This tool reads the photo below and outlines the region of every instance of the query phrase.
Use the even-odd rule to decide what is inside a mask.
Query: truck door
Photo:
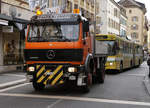
[[[84,52],[84,55],[87,55],[90,51],[91,53],[91,45],[89,31],[89,26],[88,21],[84,21],[83,23],[82,30],[82,35],[83,33],[82,40]]]

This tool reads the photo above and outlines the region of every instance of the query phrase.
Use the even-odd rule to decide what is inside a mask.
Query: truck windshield
[[[107,44],[109,49],[108,48],[109,52],[109,55],[113,55],[112,56],[117,54],[117,52],[118,52],[116,48],[118,47],[116,45],[118,44],[114,44],[117,42],[113,41],[101,41],[106,44]]]
[[[79,36],[79,24],[54,24],[50,25],[30,25],[28,40],[28,41],[33,42],[45,42],[60,41],[77,41],[79,37],[78,34]]]

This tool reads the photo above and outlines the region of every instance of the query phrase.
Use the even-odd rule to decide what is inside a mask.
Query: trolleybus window
[[[28,41],[33,42],[38,42],[45,41],[43,42],[47,41],[46,42],[50,41],[48,42],[55,41],[77,41],[79,37],[79,25],[77,24],[53,24],[51,25],[31,25],[29,31]]]
[[[117,47],[118,48],[119,47],[115,45],[119,45],[114,41],[100,41],[103,42],[108,45],[109,49],[109,54],[112,55],[116,55],[118,51]]]

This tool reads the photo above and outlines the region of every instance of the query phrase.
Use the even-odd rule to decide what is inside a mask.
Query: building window
[[[119,17],[119,12],[115,7],[114,9],[114,15],[115,17]]]
[[[132,13],[132,10],[129,10],[129,13]]]
[[[126,35],[126,31],[123,29],[121,29],[120,34],[121,37],[125,37]]]
[[[74,4],[74,9],[78,9],[78,5],[76,4]]]
[[[138,34],[136,32],[132,32],[134,33],[131,33],[131,37],[134,39],[137,39],[138,38]]]
[[[135,22],[139,21],[138,20],[138,18],[139,17],[136,16],[132,17],[132,21]]]
[[[115,17],[117,13],[115,7],[114,10],[114,15]]]
[[[67,2],[67,12],[72,12],[72,2],[68,1]]]
[[[29,2],[29,0],[28,0],[24,0],[22,1]]]
[[[111,21],[109,17],[108,24],[110,28],[111,26]]]
[[[131,26],[132,31],[133,30],[137,30],[138,29],[138,25],[136,24],[135,24]]]
[[[58,6],[58,0],[53,0],[52,3],[53,8],[54,7]]]
[[[137,40],[136,40],[137,43],[141,41]]]

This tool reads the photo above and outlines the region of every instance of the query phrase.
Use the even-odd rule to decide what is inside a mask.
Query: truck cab
[[[90,35],[89,28],[89,21],[85,18],[78,14],[66,13],[62,14],[58,14],[52,13],[54,14],[46,14],[38,16],[33,16],[28,26],[28,30],[27,37],[25,43],[25,49],[24,51],[25,55],[25,59],[27,66],[27,77],[32,83],[35,90],[42,90],[45,86],[46,85],[51,85],[51,86],[64,83],[69,81],[70,82],[75,82],[77,86],[80,86],[84,88],[84,90],[88,91],[89,89],[89,85],[91,84],[92,80],[93,73],[96,73],[96,65],[98,64],[94,62],[98,60],[96,59],[95,59],[92,53],[92,39]]]

